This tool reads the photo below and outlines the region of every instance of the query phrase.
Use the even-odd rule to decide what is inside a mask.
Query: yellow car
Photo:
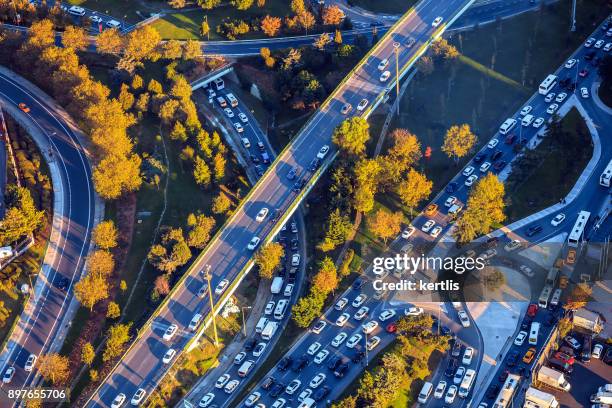
[[[431,204],[427,206],[424,212],[426,216],[430,216],[435,215],[438,209],[438,205],[436,204]]]
[[[522,361],[527,364],[530,364],[532,361],[534,357],[536,352],[536,348],[534,347],[530,347],[527,351],[523,357]]]

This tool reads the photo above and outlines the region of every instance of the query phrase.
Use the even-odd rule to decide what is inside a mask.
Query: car
[[[549,114],[553,114],[557,111],[558,107],[559,106],[555,103],[552,103],[546,110],[546,112]]]
[[[479,257],[485,260],[487,260],[496,256],[497,254],[497,250],[493,248],[489,249],[480,254]]]
[[[530,278],[534,276],[535,274],[533,270],[529,267],[525,265],[521,265],[519,268],[520,271],[525,275]]]
[[[576,250],[572,249],[571,248],[568,252],[565,262],[567,264],[574,264],[576,259]]]
[[[584,45],[586,48],[590,48],[593,44],[594,42],[595,44],[596,39],[591,37],[592,38],[589,38],[585,41]]]
[[[256,174],[260,177],[264,174],[264,170],[263,169],[260,165],[256,165],[255,168]]]
[[[473,160],[475,164],[481,163],[486,157],[487,156],[486,153],[483,152],[476,155]]]
[[[430,233],[430,236],[434,238],[437,238],[442,231],[443,228],[441,226],[437,226],[433,228]]]
[[[260,242],[260,238],[256,236],[252,237],[252,238],[247,246],[248,249],[252,251],[256,249],[256,248]]]
[[[607,42],[609,43],[606,43],[604,47],[603,46],[603,50],[606,52],[610,52],[608,51],[612,50],[612,42]]]
[[[533,318],[536,316],[538,309],[538,305],[534,303],[533,303],[529,305],[527,311],[527,316]]]
[[[267,377],[262,383],[261,387],[262,389],[267,391],[268,390],[274,385],[275,385],[276,381],[274,377]]]
[[[327,324],[325,321],[321,320],[319,320],[313,327],[312,332],[316,334],[320,334]]]
[[[11,382],[15,373],[15,367],[11,366],[9,367],[8,367],[4,373],[2,380],[3,383],[8,384]],[[125,395],[124,398],[125,400]]]
[[[422,314],[423,312],[423,308],[414,306],[410,306],[404,309],[404,315],[407,316],[417,316]]]
[[[540,128],[544,122],[545,121],[544,118],[540,117],[539,117],[533,122],[532,126],[535,128]]]
[[[250,407],[254,405],[261,397],[261,393],[257,391],[255,391],[249,395],[245,401],[245,406]]]
[[[367,99],[362,99],[358,105],[357,108],[357,110],[361,112],[362,111],[366,108],[369,102]]]
[[[491,399],[495,399],[499,392],[500,388],[501,387],[497,384],[491,384],[488,388],[485,394],[486,398]]]
[[[176,350],[172,348],[171,348],[167,350],[162,359],[163,364],[168,364],[173,359],[176,354]]]
[[[365,306],[363,306],[354,314],[353,318],[359,321],[366,317],[369,311],[369,308]]]
[[[564,342],[568,344],[571,348],[575,350],[579,350],[582,346],[581,346],[580,342],[573,337],[568,335],[563,338]]]
[[[321,147],[316,157],[321,160],[325,158],[325,157],[329,151],[330,147],[327,145],[325,145]]]
[[[232,124],[233,125],[235,129],[238,133],[242,133],[244,132],[244,128],[243,127],[240,123],[236,122]]]
[[[299,373],[300,372],[309,364],[309,360],[307,356],[303,355],[297,359],[292,366],[292,371]]]
[[[458,341],[455,341],[451,350],[451,356],[455,357],[459,357],[461,354],[463,347],[462,343]]]
[[[327,376],[323,373],[317,373],[311,380],[309,384],[309,388],[315,389],[319,387],[325,380]]]
[[[215,293],[216,295],[220,295],[226,290],[229,285],[229,280],[225,279],[223,279],[223,280],[219,282],[215,289]]]
[[[341,111],[341,113],[345,115],[349,113],[352,109],[352,105],[350,103],[346,103],[342,106]]]
[[[230,379],[230,375],[228,374],[224,374],[220,376],[215,383],[214,387],[220,389],[224,387]]]
[[[391,323],[387,325],[385,329],[388,333],[395,333],[397,330],[397,323]]]
[[[253,350],[257,344],[257,340],[253,338],[246,341],[244,345],[244,349],[249,352]]]
[[[575,360],[575,358],[571,355],[567,353],[560,351],[559,351],[554,354],[554,358],[556,358],[566,363],[571,365],[574,364]]]
[[[464,310],[460,310],[458,313],[459,318],[462,325],[464,328],[470,327],[470,320],[467,314]]]
[[[563,92],[562,92],[558,94],[555,99],[555,102],[562,103],[567,97],[567,93]]]
[[[474,349],[471,347],[467,347],[464,352],[462,359],[462,364],[468,366],[471,364],[473,357],[474,353]]]
[[[612,365],[612,347],[608,347],[602,359],[603,362],[608,365]]]
[[[470,166],[468,166],[463,170],[462,174],[467,177],[471,175],[474,171],[474,167]]]
[[[369,338],[366,344],[366,349],[369,351],[373,350],[380,342],[381,341],[380,337],[376,336],[372,336],[374,337]]]
[[[241,352],[237,354],[234,359],[234,365],[238,365],[242,363],[242,362],[246,357],[246,352]]]
[[[520,331],[516,337],[514,341],[514,345],[518,346],[522,346],[522,345],[527,337],[528,335],[529,334],[525,331]]]
[[[223,108],[224,112],[228,118],[233,118],[234,116],[234,115],[233,111],[229,108]]]
[[[603,44],[604,46],[605,41],[603,40],[599,40],[594,44],[594,48],[598,49],[602,48]]]
[[[175,324],[171,324],[166,330],[162,338],[166,341],[170,341],[174,335],[175,335],[178,330],[178,326]]]
[[[558,213],[551,221],[551,225],[553,226],[557,226],[561,224],[565,219],[566,217],[564,213]]]
[[[294,180],[296,177],[297,172],[297,168],[293,167],[295,168],[291,168],[289,172],[288,172],[286,177],[287,177],[288,180]]]
[[[549,92],[544,98],[545,102],[549,103],[553,101],[556,95],[557,94],[553,92]]]
[[[379,78],[380,82],[385,82],[389,79],[391,74],[390,71],[384,71],[380,76]]]
[[[353,300],[352,305],[353,307],[357,308],[361,306],[367,299],[368,298],[367,295],[363,294],[360,294]]]
[[[434,394],[434,398],[438,399],[442,398],[446,389],[447,385],[446,381],[442,380],[443,381],[439,381],[435,389]]]
[[[248,123],[248,118],[245,114],[241,112],[241,113],[238,114],[238,118],[244,123]]]
[[[19,103],[18,105],[19,109],[25,113],[29,113],[30,112],[30,108],[24,103]]]
[[[119,28],[121,27],[121,23],[118,21],[113,19],[106,21],[105,25],[110,28]]]
[[[454,196],[449,196],[445,201],[444,206],[448,208],[450,207],[457,202],[457,198]]]
[[[575,59],[571,59],[567,61],[564,66],[566,67],[564,68],[571,69],[577,62],[577,60]]]
[[[487,161],[480,166],[479,171],[485,173],[483,172],[487,172],[491,166],[491,162]]]
[[[337,348],[338,347],[345,341],[348,336],[347,333],[343,332],[341,332],[337,335],[336,335],[332,341],[332,346]]]
[[[297,379],[294,379],[289,383],[285,389],[285,391],[288,395],[292,395],[298,390],[301,385],[301,381]]]
[[[293,358],[289,356],[285,356],[287,357],[283,357],[279,362],[277,366],[277,369],[282,372],[286,371],[292,364],[293,362]]]
[[[499,160],[493,164],[493,168],[495,171],[499,171],[506,166],[507,162],[504,160]]]
[[[24,370],[27,372],[31,372],[36,362],[37,358],[37,356],[33,354],[30,354],[27,359],[25,363]]]
[[[600,359],[603,351],[603,345],[598,343],[594,345],[592,351],[591,355],[593,358]]]
[[[367,334],[371,334],[379,325],[377,321],[373,320],[372,320],[363,325],[362,324],[362,329],[363,333]]]
[[[465,181],[465,186],[472,186],[474,183],[478,178],[478,176],[476,175],[470,175]]]
[[[531,237],[537,234],[543,230],[542,226],[538,225],[534,225],[534,226],[529,227],[526,232],[526,236],[529,237]]]
[[[498,145],[499,141],[498,139],[493,139],[488,142],[487,146],[489,149],[493,149],[494,148]]]
[[[274,310],[275,306],[275,301],[269,301],[266,305],[264,312],[265,315],[271,315]]]
[[[120,408],[124,404],[126,400],[126,395],[123,393],[119,393],[121,394],[116,395],[111,404],[111,408]]]
[[[518,361],[519,355],[518,351],[513,351],[509,353],[506,363],[509,367],[512,367],[516,365]]]
[[[389,62],[387,58],[383,59],[379,62],[378,67],[377,67],[379,71],[384,71],[389,64]]]
[[[514,251],[522,246],[521,242],[515,239],[514,239],[504,246],[504,249],[508,252]]]
[[[313,398],[316,402],[320,402],[322,400],[330,393],[331,389],[329,386],[323,386],[314,392],[313,397]]]
[[[445,191],[446,192],[450,194],[456,191],[458,186],[456,182],[451,182],[446,186]]]
[[[291,261],[291,265],[294,266],[299,266],[301,257],[299,253],[296,253],[292,255]]]
[[[144,399],[146,392],[143,388],[138,388],[138,389],[134,394],[131,399],[130,403],[134,406],[138,406]]]
[[[421,228],[422,231],[427,233],[428,232],[431,230],[436,223],[434,220],[429,220],[425,222]]]
[[[89,16],[89,18],[92,23],[99,24],[103,22],[103,20],[100,16],[96,15],[91,15],[93,16]]]
[[[439,26],[443,20],[443,17],[439,16],[433,20],[433,21],[431,25],[435,28]]]
[[[301,392],[298,396],[297,398],[299,402],[302,402],[308,398],[310,398],[313,392],[313,390],[307,388]]]
[[[267,207],[263,207],[258,213],[255,219],[256,219],[257,222],[262,222],[268,214],[269,210]]]
[[[346,313],[343,313],[337,318],[335,322],[336,326],[343,327],[349,319],[350,318],[350,314]]]
[[[520,114],[522,116],[524,116],[530,113],[533,109],[534,108],[530,105],[526,105],[521,109]]]
[[[439,205],[431,203],[433,204],[429,204],[424,211],[425,216],[426,215],[431,216],[435,215],[438,209],[438,206]]]
[[[494,161],[498,160],[503,154],[503,152],[501,150],[497,149],[491,155],[491,160]]]
[[[336,370],[338,366],[342,364],[342,357],[338,355],[335,355],[328,361],[327,366],[329,370],[334,371]]]
[[[316,158],[314,158],[311,162],[309,169],[311,172],[315,172],[318,168],[319,167],[321,162],[320,159]]]
[[[584,78],[588,76],[589,72],[589,70],[585,68],[581,70],[578,74],[581,78]]]
[[[344,309],[348,303],[349,302],[348,298],[344,297],[337,301],[334,307],[334,309],[340,311]]]
[[[449,378],[453,376],[457,367],[458,363],[457,359],[453,358],[448,361],[447,366],[445,370],[444,375]]]
[[[581,97],[587,99],[585,98],[589,98],[589,93],[587,88],[586,87],[582,87],[580,90],[581,94]]]
[[[406,48],[410,48],[416,43],[416,39],[410,36],[406,42]]]
[[[257,344],[252,353],[254,357],[258,357],[262,355],[266,348],[267,344],[268,343],[262,342],[261,342]]]
[[[391,309],[386,309],[388,310],[383,310],[379,315],[379,320],[382,322],[384,322],[392,318],[396,315],[396,312],[395,311]]]
[[[452,404],[454,401],[457,394],[458,388],[456,385],[451,385],[446,393],[444,400],[446,404]]]
[[[199,407],[202,408],[208,407],[212,402],[214,400],[215,396],[213,393],[207,393],[201,398],[198,404]]]
[[[508,134],[505,139],[505,144],[510,145],[511,145],[515,142],[516,138],[516,134],[514,133],[510,133],[512,134]],[[530,116],[532,115],[528,115],[525,117]]]
[[[324,349],[317,353],[313,361],[317,364],[321,364],[328,356],[330,353],[328,350]]]
[[[524,355],[522,359],[523,362],[527,364],[530,364],[534,358],[534,357],[536,353],[536,348],[534,347],[530,347]]]
[[[403,239],[407,239],[411,236],[413,235],[416,230],[417,229],[413,226],[409,226],[403,231],[401,235]]]

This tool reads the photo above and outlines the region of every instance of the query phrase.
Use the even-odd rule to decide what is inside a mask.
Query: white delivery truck
[[[565,391],[569,391],[571,387],[569,383],[565,378],[563,373],[548,367],[542,366],[537,374],[537,381],[541,382],[551,387]]]
[[[525,395],[525,406],[530,406],[542,408],[556,408],[560,406],[554,395],[545,392],[532,387],[529,387]]]
[[[277,330],[279,326],[278,322],[270,321],[272,322],[268,322],[261,333],[261,335],[262,339],[266,340],[270,340]]]
[[[274,277],[271,284],[271,292],[272,294],[276,294],[280,293],[281,289],[283,285],[284,281],[282,277]]]

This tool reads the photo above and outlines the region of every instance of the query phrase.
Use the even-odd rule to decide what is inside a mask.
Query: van
[[[224,97],[223,96],[219,96],[218,98],[217,96],[217,100],[220,106],[220,107],[224,108],[227,107],[227,103]]]
[[[264,317],[260,318],[256,326],[256,330],[255,328],[256,333],[261,333],[266,325],[269,321],[269,319],[268,319]]]
[[[530,345],[537,345],[539,332],[540,327],[540,323],[536,322],[532,322],[531,325],[529,337],[529,341],[528,341]]]
[[[428,399],[431,394],[433,388],[433,384],[429,382],[425,382],[418,396],[418,402],[421,403],[426,403]]]
[[[282,299],[280,300],[279,300],[275,308],[274,314],[274,318],[278,320],[281,320],[284,316],[287,306],[289,302],[287,299]]]
[[[517,122],[516,120],[512,118],[507,118],[500,127],[499,129],[499,133],[503,135],[505,135],[509,132],[515,127]]]
[[[226,96],[229,102],[232,107],[237,107],[238,105],[238,101],[232,93],[227,93]]]
[[[269,340],[273,337],[277,330],[279,326],[278,322],[269,321],[266,325],[261,333],[261,337],[265,340]]]
[[[244,377],[248,374],[255,364],[256,363],[252,360],[248,360],[242,364],[238,370],[238,374],[240,377]]]
[[[198,313],[196,313],[193,317],[188,327],[189,329],[193,331],[196,329],[200,322],[202,318],[202,315]]]
[[[217,78],[212,82],[214,82],[216,89],[219,90],[224,89],[224,80],[221,78]]]

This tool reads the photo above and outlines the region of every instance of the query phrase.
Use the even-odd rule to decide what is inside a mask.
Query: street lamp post
[[[246,332],[245,317],[244,310],[247,309],[252,309],[252,306],[242,306],[241,309],[242,314],[242,318],[243,334],[245,338],[247,336]]]
[[[574,85],[575,83],[574,90],[574,94],[576,93],[576,89],[578,88],[577,80],[578,82],[579,64],[580,60],[578,59],[576,59],[576,69],[575,78]]]
[[[214,336],[214,342],[216,348],[219,344],[216,324],[216,320],[214,304],[212,296],[211,280],[211,276],[210,272],[211,266],[207,263],[206,268],[204,273],[204,277],[206,280],[208,285],[208,289],[209,299],[212,317]]]
[[[400,43],[398,42],[394,42],[393,45],[395,55],[396,75],[396,114],[399,115],[400,98],[399,93],[399,51]]]

